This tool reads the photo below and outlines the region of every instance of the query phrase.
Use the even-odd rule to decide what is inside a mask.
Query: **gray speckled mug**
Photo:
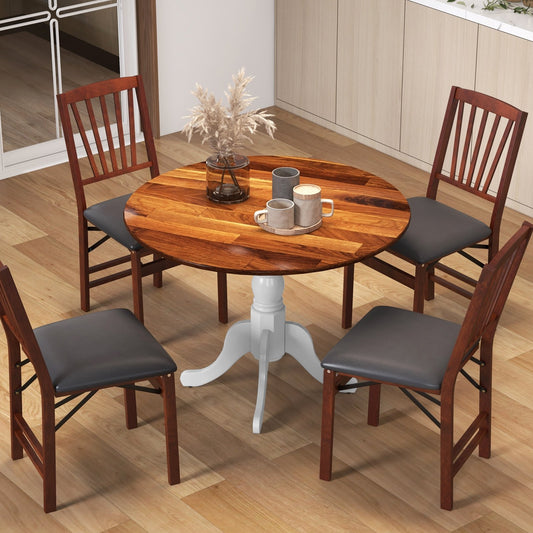
[[[294,225],[294,207],[295,205],[293,201],[285,198],[276,198],[268,201],[266,209],[261,210],[254,212],[254,221],[258,224],[266,223],[270,227],[278,229],[291,229]]]
[[[310,184],[300,184],[294,188],[295,220],[295,224],[304,227],[312,226],[316,224],[324,217],[329,217],[333,215],[334,209],[333,200],[327,199],[321,199],[321,189],[318,185]],[[330,213],[323,213],[323,204],[330,204],[331,208]]]

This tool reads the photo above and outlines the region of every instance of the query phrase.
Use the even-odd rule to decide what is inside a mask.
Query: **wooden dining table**
[[[407,227],[410,216],[407,200],[400,191],[382,178],[354,167],[327,161],[304,158],[272,156],[251,156],[250,161],[250,197],[242,203],[221,204],[210,201],[206,195],[206,168],[203,162],[190,165],[167,172],[147,182],[131,195],[124,212],[125,222],[135,239],[154,250],[193,267],[242,275],[252,275],[253,300],[249,320],[239,321],[229,328],[221,351],[212,364],[204,368],[182,371],[180,379],[183,386],[200,386],[215,380],[247,353],[252,353],[259,363],[258,393],[253,420],[253,431],[258,434],[262,427],[269,364],[290,353],[314,378],[321,382],[323,374],[310,334],[302,325],[285,320],[285,306],[283,302],[284,275],[314,272],[346,266],[378,253],[397,239]],[[296,167],[300,172],[300,183],[318,184],[322,190],[322,197],[334,200],[334,216],[323,219],[322,225],[310,234],[280,235],[266,231],[254,222],[254,212],[264,208],[272,193],[272,170],[278,167]]]

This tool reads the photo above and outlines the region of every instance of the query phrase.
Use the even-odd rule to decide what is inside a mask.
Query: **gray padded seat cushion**
[[[374,308],[367,314],[335,345],[322,362],[323,367],[334,371],[395,384],[399,384],[431,390],[439,390],[453,349],[459,333],[461,326],[452,322],[410,311],[386,306],[379,306]]]
[[[176,372],[176,364],[159,343],[128,309],[113,309],[87,314],[36,328],[34,332],[54,386],[58,393],[66,393],[79,390],[105,387],[114,384]]]
[[[421,265],[442,258],[466,247],[484,240],[490,236],[491,232],[490,227],[478,220],[437,201],[424,197],[417,197],[408,199],[411,215],[410,222],[407,229],[399,239],[389,248]]]
[[[141,249],[142,245],[137,242],[130,233],[124,221],[124,211],[126,203],[131,195],[128,194],[123,196],[115,198],[90,206],[84,211],[84,215],[87,220],[118,242],[130,250],[133,251]]]

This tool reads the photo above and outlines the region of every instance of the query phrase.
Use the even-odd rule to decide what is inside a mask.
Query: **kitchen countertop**
[[[447,0],[408,0],[408,1],[426,6],[470,21],[485,26],[532,41],[533,41],[533,15],[514,13],[511,8],[506,10],[497,8],[493,12],[482,9],[486,2],[483,0],[466,0],[451,2]],[[523,7],[522,1],[513,4],[517,7]]]

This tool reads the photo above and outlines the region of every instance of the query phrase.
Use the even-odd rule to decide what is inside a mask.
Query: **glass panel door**
[[[0,20],[0,70],[1,74],[0,91],[0,111],[2,118],[2,130],[3,148],[6,152],[50,140],[56,136],[56,130],[50,44],[41,36],[49,34],[51,14],[48,10],[26,14],[22,13],[22,3],[9,0],[2,10],[2,14],[14,15]]]
[[[0,178],[39,168],[66,159],[55,95],[66,90],[97,81],[135,73],[125,65],[136,65],[136,49],[133,53],[134,59],[125,60],[124,33],[135,33],[134,0],[0,0]]]

